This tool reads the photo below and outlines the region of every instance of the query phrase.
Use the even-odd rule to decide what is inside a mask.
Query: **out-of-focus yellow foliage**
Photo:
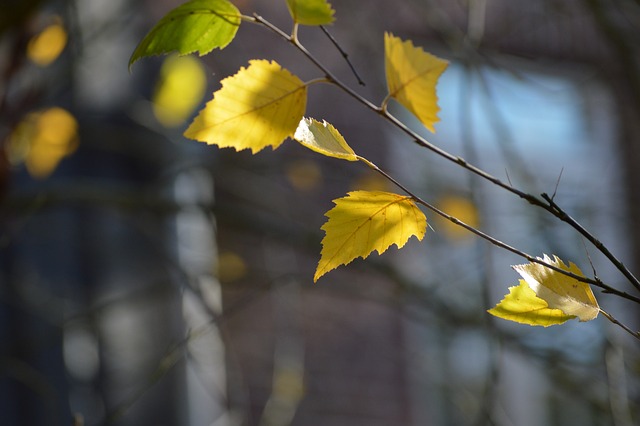
[[[184,123],[194,111],[201,101],[204,95],[207,82],[204,68],[199,60],[191,56],[183,56],[173,55],[164,60],[160,73],[160,77],[153,98],[153,111],[157,120],[165,127],[177,127]]]
[[[221,147],[233,147],[238,151],[250,148],[254,154],[268,146],[277,149],[287,137],[293,137],[296,129],[305,112],[307,96],[307,87],[305,83],[275,62],[264,60],[252,60],[247,68],[242,67],[238,73],[221,81],[222,87],[206,105],[184,133],[185,137]]]
[[[479,227],[479,216],[478,211],[474,203],[470,199],[455,195],[448,195],[441,198],[437,204],[439,208],[450,215],[475,228]],[[469,231],[437,215],[438,224],[436,230],[443,231],[446,237],[454,241],[461,241],[469,239],[473,236]]]
[[[228,251],[220,254],[218,258],[218,268],[217,273],[218,279],[222,282],[231,282],[236,281],[242,278],[246,275],[247,271],[246,263],[242,257],[236,253]]]
[[[394,243],[399,249],[404,246],[411,236],[415,236],[421,241],[426,232],[426,218],[410,197],[384,192],[353,191],[346,197],[334,200],[335,207],[326,213],[328,220],[321,228],[326,234],[322,241],[321,257],[314,276],[314,281],[318,280],[321,276],[341,265],[345,265],[359,257],[365,258],[375,250],[380,254],[384,253]]]
[[[31,38],[27,46],[27,57],[33,62],[39,66],[43,67],[47,66],[57,59],[66,46],[68,38],[67,32],[60,22],[56,22],[43,30],[38,34]]]
[[[322,180],[322,172],[317,162],[309,160],[298,160],[288,165],[286,172],[286,176],[293,187],[301,191],[309,191],[318,187]]]
[[[54,107],[46,110],[28,114],[19,124],[11,135],[9,145],[9,157],[13,164],[24,163],[29,173],[36,178],[46,178],[53,172],[61,160],[77,149],[78,141],[78,123],[71,113],[61,108]]]

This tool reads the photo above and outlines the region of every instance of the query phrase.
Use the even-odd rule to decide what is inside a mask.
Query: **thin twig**
[[[447,220],[461,227],[496,246],[513,253],[531,262],[539,264],[569,277],[585,283],[591,284],[604,290],[605,293],[613,294],[618,296],[640,304],[640,298],[631,295],[625,292],[616,289],[602,282],[601,280],[589,278],[582,275],[576,274],[544,261],[497,239],[443,211],[419,197],[398,181],[376,165],[363,157],[357,156],[357,158],[373,170],[380,174],[397,186],[411,197],[415,201]]]
[[[619,321],[611,315],[603,310],[601,309],[600,308],[600,313],[602,313],[608,320],[624,329],[627,332],[633,336],[637,339],[640,340],[640,333],[639,331],[635,331]]]
[[[385,101],[382,107],[377,106],[340,81],[299,42],[298,38],[293,38],[260,16],[255,13],[254,22],[264,26],[291,43],[324,73],[327,78],[340,89],[368,108],[384,117],[411,138],[418,145],[431,151],[449,161],[454,163],[505,190],[523,199],[532,205],[542,208],[568,224],[581,234],[609,259],[612,263],[631,283],[634,287],[640,291],[640,281],[634,274],[593,235],[575,220],[558,208],[553,201],[546,198],[542,199],[518,189],[468,162],[463,158],[452,154],[432,144],[387,111]],[[631,300],[638,301],[634,296]],[[593,285],[598,285],[594,279]],[[604,291],[611,292],[608,288]]]
[[[559,188],[560,182],[563,174],[564,168],[565,167],[561,168],[554,190],[554,191],[551,197],[551,200],[554,200],[556,195]]]
[[[325,27],[321,25],[320,28],[340,53],[350,68],[352,72],[358,81],[358,84],[362,86],[366,86],[365,82],[361,78],[351,61],[349,60],[348,55],[341,47],[337,41],[329,32]]]
[[[583,235],[587,237],[590,242],[614,264],[619,271],[623,274],[636,289],[640,291],[640,281],[624,266],[622,262],[613,255],[604,244],[583,228],[581,224],[580,224],[555,203],[552,197],[547,196],[544,192],[541,197],[546,200],[549,204],[550,211],[556,216],[576,229]]]

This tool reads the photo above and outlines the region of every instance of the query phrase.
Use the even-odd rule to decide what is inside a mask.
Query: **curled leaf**
[[[568,276],[537,263],[531,263],[522,265],[512,266],[524,279],[537,296],[547,302],[550,308],[559,309],[568,315],[574,315],[581,321],[589,321],[596,318],[600,310],[594,295],[589,285],[574,278]],[[575,264],[571,263],[567,266],[556,256],[552,259],[545,255],[541,260],[566,271],[582,276],[582,272]]]
[[[281,145],[287,137],[292,137],[305,112],[307,91],[305,83],[275,62],[263,60],[252,60],[247,68],[243,68],[235,75],[222,80],[222,87],[207,104],[184,133],[185,137],[221,147],[232,147],[237,150],[250,149],[254,154],[270,145],[274,150]]]
[[[326,156],[343,159],[350,161],[357,161],[358,159],[355,153],[334,126],[323,120],[323,123],[311,118],[302,118],[294,135],[294,139],[304,146],[314,151]]]
[[[416,236],[421,241],[426,232],[426,218],[410,197],[379,191],[355,191],[348,193],[347,197],[334,200],[335,207],[325,214],[329,219],[322,227],[326,234],[322,241],[321,257],[314,276],[314,281],[318,280],[321,276],[341,265],[345,265],[359,257],[365,258],[375,250],[381,254],[394,244],[399,248],[403,247],[411,236]]]
[[[561,324],[576,317],[572,315],[567,315],[559,309],[553,309],[549,307],[546,301],[536,296],[536,294],[527,284],[525,280],[519,280],[519,286],[509,287],[509,292],[500,303],[488,311],[490,314],[503,319],[533,326],[542,326],[546,327],[552,325]]]

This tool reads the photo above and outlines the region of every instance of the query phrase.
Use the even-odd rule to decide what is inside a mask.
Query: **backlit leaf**
[[[143,57],[163,54],[175,51],[182,55],[197,52],[202,56],[217,48],[221,49],[227,46],[234,38],[241,22],[241,15],[238,9],[227,0],[193,0],[179,6],[172,10],[159,21],[137,46],[129,61],[129,68],[137,60]]]
[[[437,102],[436,86],[440,76],[448,66],[448,62],[424,51],[421,47],[415,47],[411,41],[403,41],[389,33],[385,33],[385,68],[389,95],[413,113],[431,133],[435,131],[434,124],[439,120],[437,116],[439,109]]]
[[[329,3],[325,0],[287,0],[288,9],[295,23],[312,26],[325,25],[332,23],[334,20],[334,11]]]
[[[321,154],[331,157],[343,159],[350,161],[357,161],[358,159],[355,153],[347,143],[340,133],[329,123],[325,121],[321,123],[314,119],[310,118],[302,118],[294,135],[294,139],[306,147]]]
[[[411,236],[415,236],[421,241],[426,231],[426,218],[410,197],[386,192],[374,191],[355,191],[348,193],[347,197],[334,200],[335,207],[325,214],[329,219],[322,227],[326,234],[322,241],[321,257],[314,276],[314,281],[318,280],[321,276],[341,265],[345,265],[359,257],[365,258],[375,250],[380,254],[384,252],[394,243],[399,248],[404,246]]]
[[[509,292],[497,306],[487,311],[491,314],[503,319],[534,326],[542,326],[546,327],[552,325],[561,324],[576,317],[572,315],[567,315],[559,309],[553,309],[549,307],[546,301],[536,296],[536,294],[528,285],[525,280],[519,280],[520,284],[509,288]]]
[[[307,91],[306,85],[297,77],[281,67],[277,63],[264,60],[252,60],[247,68],[241,68],[237,74],[221,81],[222,88],[214,93],[214,97],[197,116],[184,134],[188,138],[223,147],[232,147],[237,150],[250,149],[255,153],[268,146],[277,149],[287,137],[292,137],[305,112]]]
[[[539,264],[535,263],[513,266],[539,298],[545,300],[550,308],[559,309],[566,314],[578,317],[580,321],[589,321],[596,318],[600,310],[597,302],[589,285]],[[579,268],[571,262],[568,267],[555,255],[553,261],[545,254],[542,260],[547,263],[577,275],[583,275]]]

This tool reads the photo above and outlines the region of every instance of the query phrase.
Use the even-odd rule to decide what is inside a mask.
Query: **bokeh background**
[[[289,141],[276,151],[266,150],[257,155],[220,149],[183,138],[182,132],[220,83],[254,58],[274,59],[306,81],[323,75],[299,52],[264,28],[244,22],[231,46],[206,56],[146,58],[126,68],[135,45],[164,14],[181,3],[173,0],[3,0],[0,9],[0,421],[4,425],[183,425],[248,426],[603,425],[630,426],[640,422],[640,342],[603,319],[542,329],[500,321],[486,314],[519,279],[509,266],[525,262],[427,213],[430,227],[425,240],[334,270],[315,284],[311,281],[321,247],[322,225],[333,200],[354,189],[397,190],[361,165],[324,158]],[[451,61],[438,86],[441,111],[435,134],[423,133],[433,143],[534,194],[546,192],[635,271],[640,271],[640,8],[637,0],[334,0],[337,21],[329,28],[366,85],[360,85],[343,57],[319,28],[301,28],[300,41],[343,81],[376,104],[385,97],[383,33],[389,31]],[[636,291],[597,251],[563,223],[415,145],[406,136],[332,86],[313,85],[307,115],[333,123],[353,147],[434,205],[531,254],[556,254],[629,294]],[[257,13],[288,32],[292,27],[285,0],[233,0],[245,15]],[[633,329],[640,328],[638,305],[597,291],[599,304]],[[405,110],[395,106],[392,112],[418,131],[424,130]]]

